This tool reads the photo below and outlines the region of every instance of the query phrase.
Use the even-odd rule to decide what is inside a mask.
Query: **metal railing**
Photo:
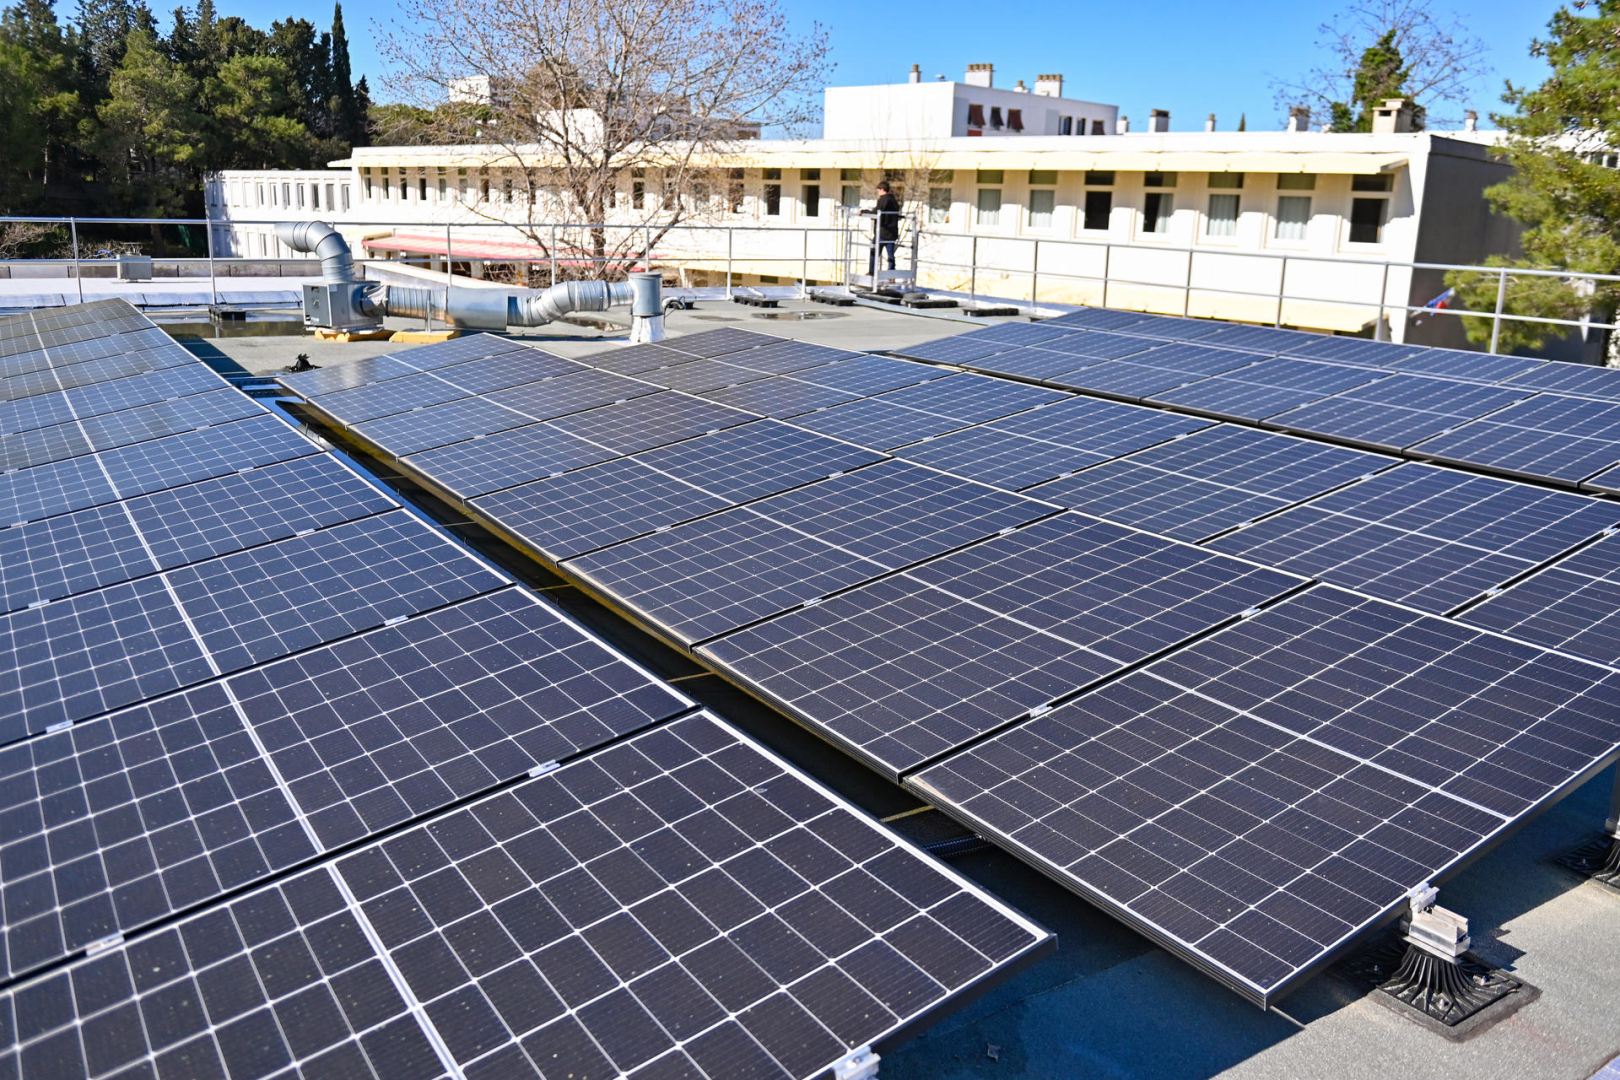
[[[1620,328],[1614,323],[1518,314],[1510,311],[1510,281],[1550,277],[1587,285],[1620,282],[1620,275],[1387,260],[1358,256],[1246,250],[1224,245],[1190,246],[933,229],[909,217],[899,250],[912,262],[906,277],[920,288],[954,293],[970,300],[1020,304],[1032,311],[1084,305],[1122,306],[1170,314],[1209,316],[1253,323],[1323,325],[1323,320],[1299,322],[1299,313],[1343,312],[1342,321],[1359,328],[1372,321],[1376,338],[1403,337],[1408,317],[1440,315],[1491,321],[1490,353],[1498,352],[1503,324],[1520,323],[1584,330]],[[475,277],[481,263],[543,269],[551,282],[587,266],[591,275],[631,269],[674,269],[722,274],[726,296],[732,295],[740,272],[759,277],[764,266],[779,267],[803,297],[811,280],[863,284],[874,241],[872,220],[840,206],[833,224],[634,223],[469,221],[450,223],[330,216],[332,223],[343,231],[388,230],[393,234],[360,241],[416,240],[418,248],[442,235],[443,248],[355,258],[358,265],[443,264],[447,287],[460,263]],[[26,267],[31,278],[55,266],[75,281],[82,301],[86,269],[111,263],[87,256],[81,245],[81,227],[202,227],[207,249],[195,255],[153,256],[154,267],[209,280],[210,304],[219,301],[219,281],[239,269],[301,267],[311,256],[238,253],[234,248],[241,229],[268,231],[291,218],[0,218],[0,222],[66,226],[70,251],[57,258],[0,261],[0,278]],[[1443,276],[1457,270],[1496,280],[1494,307],[1488,311],[1410,303],[1418,275],[1430,275],[1436,293],[1443,291]],[[529,246],[505,251],[490,249],[491,242]]]

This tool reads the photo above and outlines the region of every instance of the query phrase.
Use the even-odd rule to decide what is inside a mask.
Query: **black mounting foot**
[[[1490,965],[1471,952],[1450,961],[1406,941],[1403,935],[1395,932],[1373,947],[1340,963],[1338,974],[1389,1007],[1456,1041],[1466,1038],[1539,995],[1535,989],[1509,973]]]
[[[300,373],[318,369],[319,365],[312,364],[307,353],[299,353],[296,358],[294,364],[284,369],[287,373]]]
[[[1557,863],[1583,876],[1620,890],[1620,839],[1605,833],[1596,836],[1572,851],[1556,858]]]

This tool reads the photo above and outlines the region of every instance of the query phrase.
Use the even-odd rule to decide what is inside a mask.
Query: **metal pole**
[[[212,218],[210,208],[205,200],[205,223],[207,236],[206,240],[210,285],[210,307],[217,307],[218,302],[215,263],[215,249]]]
[[[1185,277],[1183,310],[1182,314],[1185,318],[1190,315],[1190,294],[1193,277],[1193,270],[1194,250],[1189,249],[1188,253]]]
[[[806,299],[808,295],[808,254],[810,243],[810,232],[808,228],[803,228],[802,233],[803,238],[802,251],[801,280],[801,299]]]
[[[550,228],[549,263],[550,284],[557,285],[557,260],[556,256],[557,234],[557,228],[554,223]]]
[[[1282,320],[1288,258],[1284,256],[1281,263],[1279,278],[1279,285],[1277,297],[1276,314],[1274,321],[1274,328],[1280,328]]]
[[[1037,305],[1038,301],[1039,248],[1040,244],[1040,238],[1034,238],[1033,243],[1032,276],[1030,304],[1032,309]]]
[[[1384,262],[1383,272],[1379,298],[1377,321],[1375,325],[1375,340],[1382,341],[1389,341],[1391,336],[1385,324],[1388,282],[1390,269],[1390,263]]]
[[[1502,268],[1499,272],[1499,281],[1494,312],[1492,334],[1489,350],[1489,354],[1496,354],[1498,350],[1502,316],[1505,303],[1506,269]]]
[[[970,260],[970,298],[976,301],[977,297],[976,286],[977,258],[977,250],[978,238],[975,234],[971,239]]]
[[[1108,308],[1108,296],[1109,278],[1111,267],[1111,244],[1104,244],[1105,251],[1102,281],[1102,298],[1101,307]]]
[[[726,281],[725,294],[727,299],[732,299],[733,255],[734,226],[727,226],[727,233],[728,242],[727,247]]]
[[[450,302],[450,293],[453,283],[453,259],[451,225],[446,223],[446,249],[445,258],[446,280],[446,301],[445,310],[448,315]]]
[[[77,283],[79,303],[84,303],[84,295],[82,281],[82,269],[80,265],[79,245],[77,236],[76,219],[70,217],[70,228],[73,252],[74,274]]]

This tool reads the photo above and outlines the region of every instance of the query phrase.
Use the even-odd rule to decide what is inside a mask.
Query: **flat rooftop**
[[[1436,1076],[1577,1079],[1593,1076],[1620,1052],[1620,1027],[1613,1004],[1620,999],[1620,893],[1580,878],[1551,861],[1601,829],[1615,776],[1610,768],[1509,838],[1442,888],[1441,904],[1469,918],[1475,954],[1529,982],[1540,994],[1464,1042],[1449,1042],[1326,971],[1264,1013],[998,848],[955,858],[952,865],[1058,935],[1059,951],[883,1058],[880,1075],[889,1080],[955,1080],[972,1077],[1254,1078]],[[880,818],[917,808],[915,798],[771,711],[508,548],[504,558],[526,564],[514,570],[604,637],[732,722]],[[670,333],[694,333],[729,325],[856,350],[900,348],[986,324],[886,310],[786,303],[771,313],[720,301],[669,316]],[[190,339],[187,345],[220,368],[267,374],[289,365],[300,352],[325,367],[394,349],[386,343],[335,344],[291,336]],[[522,336],[567,357],[597,352],[624,331],[557,324]],[[457,527],[456,532],[488,553],[503,544]]]

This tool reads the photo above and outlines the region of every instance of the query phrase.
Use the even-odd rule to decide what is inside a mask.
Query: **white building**
[[[923,287],[1047,302],[1100,304],[1350,333],[1388,332],[1397,339],[1462,345],[1461,326],[1451,317],[1410,320],[1405,306],[1421,306],[1444,291],[1444,270],[1413,269],[1412,263],[1474,264],[1513,247],[1518,226],[1492,213],[1481,193],[1509,170],[1489,153],[1493,132],[1413,132],[1399,105],[1381,111],[1376,132],[1161,130],[1095,135],[1121,127],[1117,107],[1064,97],[1057,76],[1037,77],[1035,91],[997,90],[986,64],[960,82],[914,80],[888,87],[828,88],[822,139],[746,141],[709,164],[723,179],[702,206],[682,205],[683,228],[661,236],[654,259],[695,284],[837,281],[845,271],[845,212],[871,203],[879,180],[894,177],[920,229],[918,276]],[[208,194],[233,253],[279,255],[269,222],[297,216],[326,217],[343,226],[362,256],[403,258],[442,269],[444,256],[476,273],[484,261],[543,262],[548,223],[579,220],[553,189],[530,201],[518,170],[501,167],[505,149],[481,146],[361,147],[327,173],[215,173]],[[622,230],[654,228],[674,210],[658,176],[625,173],[609,221]],[[1169,116],[1157,112],[1149,128],[1168,129]],[[520,235],[503,223],[542,223]],[[1002,128],[988,127],[997,108]]]

